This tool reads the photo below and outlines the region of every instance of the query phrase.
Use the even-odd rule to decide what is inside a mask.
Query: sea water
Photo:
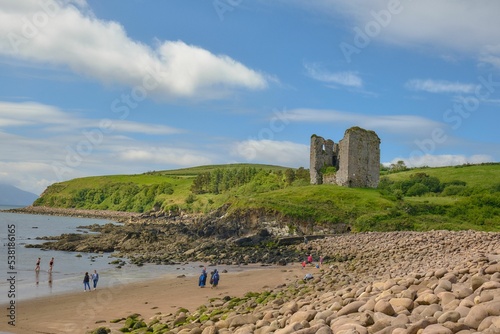
[[[200,267],[205,264],[195,262],[176,265],[161,265],[147,264],[140,267],[135,265],[127,264],[119,268],[109,262],[119,259],[108,253],[85,253],[45,250],[38,248],[26,248],[26,244],[41,244],[47,240],[36,240],[36,237],[49,236],[58,236],[64,233],[92,233],[84,229],[77,227],[98,224],[115,223],[108,220],[102,219],[80,218],[0,212],[0,304],[8,304],[12,299],[10,292],[13,278],[15,285],[15,300],[25,300],[43,297],[55,294],[79,291],[83,291],[83,279],[85,272],[92,274],[96,269],[99,274],[98,288],[104,288],[144,280],[162,277],[172,277],[184,275],[193,278],[194,286],[197,285],[197,277],[201,271]],[[14,264],[11,268],[13,258],[9,258],[9,234],[15,238]],[[245,270],[251,268],[235,266],[216,266],[220,271],[225,269],[232,272]],[[48,273],[49,261],[54,256],[54,264],[52,273]],[[42,258],[39,272],[34,271],[38,257]],[[14,233],[9,233],[9,227],[14,226]],[[12,208],[0,206],[0,210]]]

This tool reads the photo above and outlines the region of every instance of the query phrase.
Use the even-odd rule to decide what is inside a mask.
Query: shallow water
[[[94,253],[83,253],[43,250],[36,248],[25,248],[25,244],[34,244],[46,242],[34,239],[38,236],[55,236],[65,233],[90,233],[77,226],[109,223],[109,220],[9,213],[0,211],[0,244],[1,248],[0,267],[0,304],[8,303],[13,298],[17,301],[43,297],[55,294],[77,291],[83,291],[83,279],[85,272],[91,273],[96,269],[100,276],[98,287],[107,287],[166,276],[173,276],[184,275],[193,277],[193,284],[196,285],[203,263],[188,263],[176,265],[160,265],[148,264],[140,267],[128,264],[120,268],[109,263],[117,259],[109,253],[98,254]],[[10,269],[8,256],[9,246],[9,226],[14,226],[15,248],[15,265]],[[258,268],[258,266],[216,266],[219,271],[226,270],[233,272]],[[50,257],[55,257],[53,272],[48,274]],[[11,285],[8,278],[14,278],[14,285],[15,297],[10,296]],[[41,269],[38,273],[34,270],[38,256],[41,258]],[[206,267],[210,273],[212,267]],[[8,208],[0,207],[0,210]]]

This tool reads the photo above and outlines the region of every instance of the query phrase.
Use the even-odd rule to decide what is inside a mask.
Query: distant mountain
[[[31,205],[38,197],[37,195],[20,189],[16,187],[9,185],[4,184],[0,184],[0,205],[4,205],[23,206]]]

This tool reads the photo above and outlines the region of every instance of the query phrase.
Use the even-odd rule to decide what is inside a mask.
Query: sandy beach
[[[5,318],[0,325],[0,331],[22,334],[27,333],[85,333],[100,326],[105,326],[116,330],[123,326],[119,324],[113,324],[108,321],[124,317],[134,313],[139,313],[145,320],[159,313],[174,313],[182,307],[192,311],[204,304],[211,298],[228,296],[239,297],[250,291],[258,291],[294,281],[305,274],[298,264],[294,266],[288,266],[269,269],[258,269],[232,273],[222,273],[219,287],[213,290],[209,287],[201,288],[197,286],[198,277],[180,277],[170,276],[157,279],[122,285],[88,292],[82,291],[25,301],[19,301],[16,307],[16,327],[10,326]],[[4,311],[6,306],[2,305]]]

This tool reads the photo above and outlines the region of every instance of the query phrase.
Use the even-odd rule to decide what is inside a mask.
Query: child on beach
[[[39,257],[36,263],[35,271],[38,272],[40,271],[40,266],[41,258]]]
[[[306,261],[303,261],[301,265],[302,265],[302,269],[305,269],[306,265]]]
[[[86,292],[88,287],[88,291],[91,291],[90,284],[89,285],[90,280],[90,276],[89,276],[88,272],[86,272],[83,280],[84,287],[84,291]]]

